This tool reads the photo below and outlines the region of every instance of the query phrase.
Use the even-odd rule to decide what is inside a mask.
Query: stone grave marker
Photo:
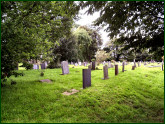
[[[138,67],[140,67],[140,62],[138,60]]]
[[[90,65],[88,65],[88,69],[91,69],[93,67]]]
[[[132,66],[132,70],[135,70],[135,66]]]
[[[134,65],[136,69],[136,62],[134,62]]]
[[[90,87],[91,85],[91,69],[84,69],[82,70],[83,72],[83,89],[87,87]]]
[[[62,73],[63,75],[68,74],[69,74],[69,69],[68,62],[66,61],[62,61],[61,64],[62,69]]]
[[[45,63],[42,63],[41,65],[41,69],[46,69],[46,67]]]
[[[33,64],[33,69],[39,69],[39,65],[35,64]]]
[[[164,63],[162,61],[161,68],[162,72],[163,71],[163,67]]]
[[[75,66],[78,66],[77,62],[76,64],[75,62]]]
[[[77,62],[79,63],[79,66],[81,66],[81,62]]]
[[[119,65],[115,64],[115,75],[118,75],[118,66]]]
[[[109,79],[108,74],[108,66],[106,65],[103,66],[103,70],[104,78],[102,79],[106,80],[104,79]]]
[[[124,70],[125,62],[122,62],[122,72],[124,72]]]
[[[93,62],[92,63],[92,70],[95,70],[95,64],[97,63]]]

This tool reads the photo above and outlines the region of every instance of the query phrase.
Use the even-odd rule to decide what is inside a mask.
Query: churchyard
[[[122,123],[131,122],[145,122],[158,123],[164,121],[164,71],[161,70],[161,63],[152,63],[145,65],[142,62],[139,68],[137,63],[135,70],[132,70],[133,63],[128,63],[130,64],[126,65],[125,64],[124,73],[122,67],[122,63],[118,64],[118,75],[115,75],[115,66],[112,68],[104,68],[104,70],[108,69],[108,79],[104,79],[104,73],[107,71],[103,71],[103,64],[96,66],[99,69],[93,70],[89,69],[91,72],[91,86],[89,87],[83,88],[83,69],[88,69],[89,66],[78,65],[76,66],[69,64],[69,73],[64,75],[62,73],[62,68],[54,69],[45,69],[41,70],[41,66],[39,66],[39,69],[34,70],[26,70],[22,67],[18,68],[17,72],[23,72],[25,76],[19,76],[17,77],[11,76],[5,83],[3,88],[1,88],[1,123],[9,123],[15,122],[20,123],[24,123],[28,122],[33,123],[71,123],[84,122],[101,123],[124,122]],[[17,82],[15,85],[10,85],[12,79]],[[52,82],[42,82],[39,80],[45,80],[43,79],[48,79]],[[41,71],[44,71],[44,76],[40,76]],[[146,67],[149,66],[154,66],[160,66],[158,67]],[[87,73],[86,76],[90,76]]]

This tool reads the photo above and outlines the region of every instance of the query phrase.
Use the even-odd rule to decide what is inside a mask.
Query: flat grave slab
[[[155,66],[144,66],[147,67],[151,68],[156,67],[162,67],[159,65]]]
[[[40,80],[40,82],[52,83],[52,81],[48,79],[42,79],[44,80]]]
[[[80,91],[79,90],[73,89],[71,89],[68,93],[67,91],[61,94],[65,95],[71,95],[76,93]]]

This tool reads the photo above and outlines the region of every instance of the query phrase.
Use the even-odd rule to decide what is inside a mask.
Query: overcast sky
[[[88,9],[82,9],[84,10],[80,10],[80,15],[79,13],[80,20],[76,21],[76,24],[78,24],[82,26],[87,25],[91,25],[93,21],[99,17],[100,16],[99,12],[95,12],[93,15],[89,15],[85,14],[85,11]],[[101,31],[100,29],[100,33],[103,41],[103,45],[106,41],[109,41],[109,38],[107,36],[108,33],[105,32],[103,28]]]

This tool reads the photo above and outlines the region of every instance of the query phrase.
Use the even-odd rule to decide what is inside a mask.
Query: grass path
[[[11,123],[15,122],[20,123],[32,122],[41,123],[54,123],[89,122],[96,123],[129,122],[164,122],[164,71],[161,71],[160,67],[153,68],[143,67],[145,66],[138,67],[134,70],[131,70],[131,65],[127,65],[123,74],[122,70],[120,65],[119,68],[119,75],[115,76],[114,68],[110,68],[108,69],[110,79],[106,80],[102,80],[103,76],[103,70],[100,70],[91,71],[91,78],[92,86],[86,89],[82,89],[82,69],[88,67],[78,66],[74,68],[70,65],[70,74],[66,75],[59,75],[62,73],[61,69],[48,69],[44,70],[45,74],[43,78],[40,75],[41,70],[22,70],[24,69],[18,71],[26,74],[22,77],[10,77],[7,82],[5,86],[1,88],[1,123]],[[61,93],[68,91],[73,88],[80,91],[77,93],[70,96],[66,96]],[[42,79],[49,79],[53,81],[53,84],[42,83],[38,81]],[[10,78],[18,83],[15,85],[10,85]],[[102,69],[102,64],[98,67]]]

